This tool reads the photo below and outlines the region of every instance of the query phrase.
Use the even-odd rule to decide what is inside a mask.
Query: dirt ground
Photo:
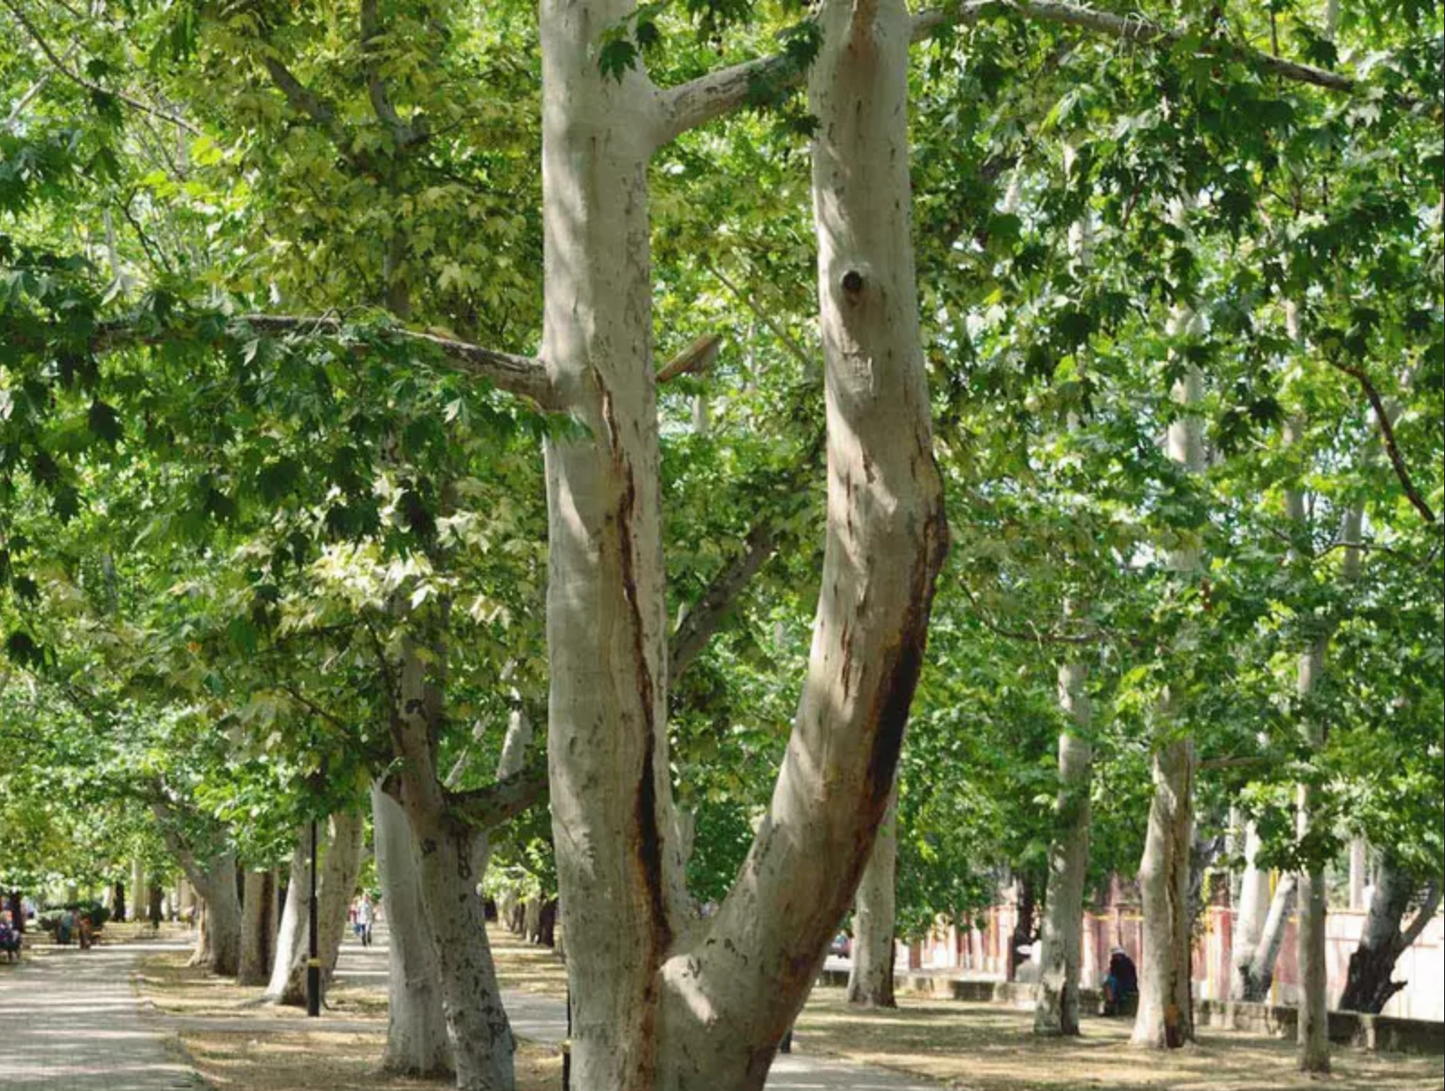
[[[848,1007],[843,990],[818,988],[796,1025],[795,1050],[820,1052],[929,1077],[959,1091],[1080,1091],[1091,1088],[1159,1088],[1171,1091],[1286,1091],[1305,1088],[1334,1091],[1443,1091],[1442,1059],[1336,1049],[1331,1077],[1315,1080],[1295,1071],[1293,1042],[1220,1030],[1202,1030],[1197,1046],[1170,1054],[1144,1053],[1129,1047],[1130,1020],[1085,1019],[1080,1040],[1037,1040],[1031,1034],[1032,1013],[985,1004],[900,998],[898,1011],[860,1011]]]
[[[901,997],[897,1011],[861,1011],[848,1007],[842,989],[818,988],[796,1024],[795,1050],[826,1054],[925,1076],[955,1091],[1086,1091],[1091,1088],[1213,1091],[1445,1091],[1441,1059],[1336,1049],[1332,1076],[1315,1080],[1295,1072],[1293,1043],[1220,1030],[1203,1030],[1199,1045],[1171,1055],[1141,1053],[1128,1046],[1128,1020],[1086,1019],[1081,1040],[1034,1040],[1030,1013],[991,1005]],[[447,1085],[388,1076],[377,1071],[385,1037],[386,997],[374,988],[339,985],[329,992],[325,1031],[294,1030],[298,1010],[257,1004],[258,988],[244,989],[186,966],[184,953],[163,953],[144,958],[136,990],[166,1015],[225,1017],[227,1029],[179,1029],[177,1040],[213,1088],[264,1091],[406,1091]],[[565,969],[554,953],[489,929],[502,986],[562,998],[566,993]],[[554,1049],[524,1042],[518,1056],[518,1091],[551,1091],[560,1085],[560,1058]],[[236,1019],[254,1026],[233,1030]]]
[[[186,965],[187,954],[168,951],[144,957],[134,981],[137,994],[163,1016],[219,1020],[224,1025],[214,1028],[189,1022],[168,1028],[176,1046],[215,1091],[413,1091],[451,1087],[451,1081],[411,1079],[383,1073],[379,1067],[386,1036],[386,998],[378,990],[339,984],[327,993],[326,1030],[299,1030],[294,1025],[304,1015],[300,1009],[258,1003],[260,988],[241,988],[230,979],[214,977]],[[521,1042],[516,1061],[518,1091],[554,1091],[561,1084],[561,1059],[554,1047]],[[528,978],[530,958],[515,959],[520,977]]]

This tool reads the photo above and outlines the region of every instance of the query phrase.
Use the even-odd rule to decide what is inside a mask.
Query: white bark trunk
[[[548,440],[550,731],[551,798],[573,1002],[573,1080],[590,1091],[633,1089],[748,1091],[763,1086],[774,1049],[801,1006],[864,865],[886,803],[921,657],[933,582],[945,546],[941,494],[932,458],[909,224],[907,113],[908,12],[899,0],[850,5],[830,0],[819,14],[825,42],[811,73],[810,101],[821,122],[813,153],[828,405],[829,514],[823,578],[808,679],[772,802],[736,885],[714,918],[688,923],[666,750],[666,626],[658,504],[656,395],[652,371],[646,169],[659,123],[656,91],[639,72],[612,83],[596,69],[597,35],[629,14],[625,0],[545,0],[542,4],[546,309],[542,357],[563,400],[588,426],[589,435]]]
[[[896,783],[855,897],[854,928],[848,989],[848,1003],[869,1008],[893,1008],[897,1006],[894,991],[896,911],[897,836],[897,787]]]
[[[545,289],[543,356],[559,392],[591,431],[587,438],[549,439],[546,452],[550,555],[547,620],[551,687],[549,706],[549,773],[564,927],[571,941],[573,1085],[595,1091],[653,1087],[659,1026],[657,974],[681,919],[672,902],[681,889],[681,868],[665,835],[672,828],[666,738],[666,623],[660,531],[656,394],[653,380],[647,169],[658,119],[656,91],[640,71],[615,81],[602,75],[596,61],[597,36],[631,12],[628,0],[542,0]]]
[[[1131,1041],[1136,1045],[1151,1048],[1178,1048],[1194,1039],[1191,984],[1191,943],[1189,897],[1193,814],[1192,805],[1194,754],[1192,738],[1178,734],[1176,700],[1167,693],[1160,707],[1160,718],[1175,734],[1156,743],[1153,759],[1154,790],[1139,877],[1143,906],[1143,940],[1139,1008]],[[1192,473],[1203,472],[1204,462],[1202,422],[1195,408],[1203,399],[1202,374],[1191,364],[1173,394],[1184,410],[1169,427],[1168,456]],[[1201,562],[1198,549],[1178,549],[1169,556],[1170,567],[1179,572],[1192,571]],[[1188,309],[1180,308],[1171,319],[1172,332],[1184,332],[1194,319]]]
[[[1049,856],[1049,869],[1040,954],[1040,975],[1033,1033],[1046,1036],[1079,1034],[1083,901],[1088,867],[1092,747],[1088,739],[1067,730],[1060,736],[1058,763],[1060,785],[1056,807],[1056,829]],[[1087,669],[1082,663],[1067,663],[1060,666],[1058,686],[1061,706],[1083,734],[1089,732],[1091,709],[1086,689]]]
[[[1265,931],[1265,923],[1271,906],[1270,875],[1268,870],[1260,868],[1257,863],[1260,841],[1256,824],[1251,821],[1246,826],[1244,855],[1245,863],[1232,939],[1232,959],[1231,1000],[1259,999],[1252,995],[1257,952]]]
[[[302,826],[297,832],[297,846],[293,853],[289,868],[289,883],[277,935],[269,982],[264,997],[270,1002],[283,1002],[292,968],[298,956],[304,963],[308,946],[307,934],[308,920],[309,874],[309,826]],[[285,1002],[296,1003],[301,1001],[292,1000]]]
[[[1298,887],[1298,877],[1292,873],[1280,876],[1270,902],[1261,937],[1246,971],[1242,971],[1246,984],[1241,999],[1262,1003],[1268,999],[1272,987],[1274,970],[1294,905]]]
[[[349,908],[359,875],[364,822],[359,814],[336,813],[330,817],[328,836],[324,840],[318,837],[318,852],[321,857],[318,876],[318,957],[321,963],[323,991],[333,974],[347,923]],[[293,880],[292,893],[287,902],[286,946],[292,948],[286,978],[277,1001],[283,1004],[299,1006],[306,1003],[306,973],[309,956],[309,915],[310,875],[308,866],[299,889]],[[299,895],[299,924],[291,916],[293,895]],[[308,826],[303,832],[303,842],[309,858],[309,830]],[[266,994],[271,997],[276,975],[273,970],[272,985]]]
[[[372,790],[373,819],[377,869],[382,891],[382,907],[388,927],[388,1036],[382,1066],[388,1072],[421,1077],[439,1076],[453,1072],[434,940],[421,898],[417,844],[404,811],[377,783]]]

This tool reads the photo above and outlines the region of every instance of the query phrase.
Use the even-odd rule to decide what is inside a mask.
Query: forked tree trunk
[[[406,816],[400,805],[377,784],[372,787],[373,818],[377,868],[388,932],[388,1032],[382,1067],[389,1072],[420,1077],[442,1076],[453,1071],[434,942],[421,898],[417,845]]]
[[[360,872],[364,821],[360,814],[338,812],[330,817],[328,837],[318,840],[318,852],[321,856],[318,874],[318,948],[323,991],[329,983],[335,969],[348,919],[348,912]],[[301,884],[296,884],[293,858],[293,880],[286,907],[286,939],[282,945],[292,947],[285,978],[276,1002],[294,1006],[304,1006],[307,996],[307,963],[309,959],[309,904],[311,881],[309,866],[304,870]],[[309,861],[309,830],[303,830],[304,859]],[[272,981],[267,993],[271,998],[278,971],[273,970]],[[290,916],[294,899],[300,922]]]
[[[247,871],[244,876],[242,905],[243,916],[238,974],[238,984],[246,986],[264,985],[268,982],[276,942],[276,880],[274,870],[262,871]]]
[[[1087,737],[1091,718],[1090,702],[1086,691],[1087,667],[1077,662],[1060,666],[1058,686],[1061,705],[1079,731],[1066,730],[1060,737],[1058,763],[1060,786],[1057,799],[1055,833],[1050,849],[1040,960],[1038,999],[1034,1021],[1034,1034],[1049,1036],[1079,1035],[1083,901],[1088,865],[1092,747]]]
[[[1393,981],[1394,967],[1401,954],[1416,942],[1441,905],[1441,882],[1432,881],[1409,928],[1402,927],[1404,918],[1420,887],[1400,870],[1388,852],[1381,854],[1376,882],[1365,927],[1358,946],[1349,959],[1346,984],[1338,1006],[1343,1010],[1380,1014],[1390,999],[1407,983]]]
[[[850,1004],[872,1008],[897,1008],[894,992],[897,859],[897,787],[896,783],[855,897],[853,922],[854,927],[847,995]]]
[[[267,1001],[297,1003],[295,1000],[283,1001],[294,962],[299,957],[305,959],[308,948],[308,903],[310,883],[309,865],[309,826],[304,825],[297,831],[297,843],[289,865],[289,879],[270,970],[270,976],[265,995]]]
[[[1258,866],[1257,859],[1261,845],[1256,824],[1251,821],[1246,824],[1244,854],[1245,868],[1240,890],[1232,938],[1232,966],[1230,999],[1242,1001],[1261,1000],[1256,983],[1261,972],[1257,959],[1272,901],[1269,870]],[[1272,959],[1265,970],[1272,977]],[[1267,981],[1263,990],[1267,994],[1269,985]]]
[[[416,611],[409,620],[417,630],[436,624],[426,641],[427,653],[415,635],[403,639],[400,704],[391,727],[396,753],[402,760],[398,777],[399,798],[419,850],[418,869],[420,901],[434,941],[448,1039],[460,1091],[513,1091],[515,1042],[502,1002],[486,932],[476,862],[487,854],[476,842],[484,836],[450,812],[436,766],[436,745],[442,720],[445,679],[445,624]]]
[[[1166,691],[1158,713],[1167,733],[1155,743],[1152,765],[1154,787],[1139,878],[1143,908],[1143,941],[1139,1005],[1131,1041],[1137,1046],[1152,1048],[1179,1048],[1194,1038],[1191,981],[1190,887],[1193,834],[1193,803],[1194,751],[1192,738],[1180,729],[1177,698]],[[1204,462],[1202,422],[1196,408],[1203,398],[1203,378],[1197,366],[1187,365],[1185,375],[1176,385],[1172,396],[1184,408],[1168,430],[1168,455],[1191,473],[1202,473]],[[1169,567],[1182,574],[1194,570],[1201,562],[1197,548],[1176,549],[1169,557]],[[1180,306],[1170,320],[1172,334],[1186,332],[1194,320],[1191,311]]]
[[[866,862],[889,795],[923,648],[932,589],[946,537],[929,421],[911,243],[907,124],[909,14],[901,0],[827,1],[818,13],[823,45],[810,73],[810,108],[820,122],[813,149],[828,426],[828,518],[822,584],[807,682],[773,797],[735,885],[714,917],[689,920],[667,761],[666,621],[660,534],[656,393],[652,365],[646,166],[657,142],[672,130],[655,90],[640,71],[605,78],[595,62],[598,35],[631,12],[624,0],[542,0],[546,315],[542,355],[560,400],[587,426],[587,434],[548,438],[550,754],[553,823],[572,992],[572,1085],[592,1091],[750,1091],[762,1087],[777,1045],[801,1006]]]

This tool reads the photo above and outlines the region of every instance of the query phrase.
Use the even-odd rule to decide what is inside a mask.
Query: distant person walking
[[[364,946],[370,946],[372,939],[372,933],[375,916],[375,908],[368,893],[364,891],[353,909],[353,926],[356,936],[360,939]]]

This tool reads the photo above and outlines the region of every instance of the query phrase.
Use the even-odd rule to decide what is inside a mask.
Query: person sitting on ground
[[[1108,1016],[1120,1014],[1126,1004],[1138,995],[1138,982],[1135,964],[1124,949],[1116,946],[1112,949],[1107,976],[1103,984],[1104,1014]]]

